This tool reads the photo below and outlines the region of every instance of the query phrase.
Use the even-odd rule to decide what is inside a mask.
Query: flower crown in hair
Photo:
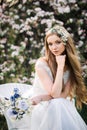
[[[66,45],[68,38],[69,34],[70,35],[65,28],[59,25],[58,25],[56,26],[55,26],[48,31],[47,34],[51,33],[55,33],[59,35],[59,36],[62,40],[64,43],[64,45]]]

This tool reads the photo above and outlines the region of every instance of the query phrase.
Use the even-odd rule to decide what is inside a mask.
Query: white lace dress
[[[4,113],[5,116],[7,121],[8,127],[9,130],[87,130],[87,127],[85,123],[82,119],[78,112],[77,111],[74,105],[73,101],[71,101],[67,98],[68,99],[60,98],[56,98],[58,99],[53,99],[49,101],[45,101],[40,103],[37,105],[35,105],[33,110],[31,114],[29,115],[27,115],[22,119],[18,121],[14,121],[12,122],[8,116],[6,110]],[[29,90],[24,92],[23,95],[23,97],[32,97],[37,95],[46,94],[47,94],[47,92],[43,86],[37,74],[35,74],[35,79],[34,83],[32,87],[28,87],[30,88]],[[52,75],[50,69],[47,65],[47,64],[40,61],[39,61],[35,64],[39,66],[39,67],[43,67],[46,72],[47,70],[48,75],[50,76],[51,80],[53,80]],[[64,77],[64,83],[66,83],[69,77],[69,71],[66,71],[64,74],[63,79]]]
[[[74,101],[70,101],[67,97],[67,99],[63,98],[56,98],[58,99],[53,99],[49,101],[45,101],[35,106],[32,112],[31,121],[31,129],[29,130],[87,130],[87,126],[77,111],[73,102]],[[32,91],[33,93],[31,94],[36,95],[43,94],[47,94],[47,93],[42,84],[40,80],[39,79],[38,75],[36,73],[35,78],[35,80]],[[39,61],[35,64],[39,66],[39,67],[43,67],[47,72],[49,75],[51,79],[52,80],[53,80],[52,75],[50,69],[47,65],[46,63]],[[66,71],[64,74],[63,79],[64,77],[64,83],[66,83],[69,77],[69,71]],[[31,92],[29,90],[29,93],[26,93],[26,96],[29,96]]]

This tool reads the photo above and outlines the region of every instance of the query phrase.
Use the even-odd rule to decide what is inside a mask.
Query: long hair
[[[81,72],[82,74],[81,66],[76,53],[76,49],[74,43],[74,42],[71,36],[69,35],[67,39],[67,42],[65,46],[66,61],[65,64],[69,67],[70,73],[70,81],[71,87],[70,94],[71,98],[75,97],[76,99],[76,104],[77,108],[82,108],[82,102],[85,103],[87,102],[87,90],[83,80],[82,76]],[[50,33],[46,35],[45,39],[45,43],[46,53],[45,53],[49,67],[50,67],[53,77],[54,81],[55,80],[57,69],[57,65],[55,57],[51,52],[49,49],[47,41],[47,38],[52,35],[54,34],[52,33]],[[57,33],[56,35],[58,35]]]

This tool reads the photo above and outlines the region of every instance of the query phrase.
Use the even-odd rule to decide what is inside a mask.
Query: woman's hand
[[[35,105],[36,105],[42,101],[48,101],[52,99],[53,97],[47,94],[42,94],[44,95],[39,95],[31,98],[32,104]]]
[[[36,105],[42,101],[41,98],[42,97],[36,96],[34,97],[32,97],[31,100],[33,105]]]
[[[66,55],[59,55],[61,56],[56,56],[56,61],[58,65],[58,68],[64,68],[65,64],[65,61]]]

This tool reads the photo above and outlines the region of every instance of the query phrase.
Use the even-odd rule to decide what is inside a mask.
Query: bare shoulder
[[[37,62],[41,61],[39,62],[43,62],[47,63],[47,58],[45,57],[40,57],[37,61]]]
[[[39,69],[43,67],[45,65],[47,65],[47,61],[46,57],[39,57],[41,58],[37,59],[35,66],[35,69],[38,69],[39,67]]]

